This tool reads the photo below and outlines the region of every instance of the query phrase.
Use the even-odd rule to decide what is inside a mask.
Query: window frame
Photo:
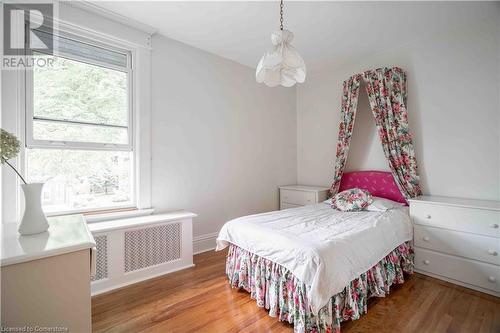
[[[91,45],[127,55],[127,65],[126,69],[97,61],[86,59],[75,55],[59,54],[55,53],[54,56],[61,57],[67,59],[122,72],[127,73],[127,84],[128,108],[127,112],[128,122],[127,130],[128,142],[125,144],[101,143],[95,142],[71,141],[55,140],[48,140],[34,139],[33,134],[34,106],[33,95],[34,97],[34,70],[30,68],[24,69],[25,79],[25,144],[27,148],[56,149],[54,148],[67,149],[96,150],[121,151],[134,151],[134,122],[133,69],[132,52],[90,41],[86,39],[71,35],[70,37],[60,31],[56,36],[60,35],[62,37],[71,39],[75,41]],[[26,56],[33,56],[27,53]]]
[[[133,51],[102,43],[80,36],[72,34],[67,34],[61,30],[54,34],[54,35],[72,39],[72,40],[127,55],[127,67],[125,68],[108,64],[78,56],[54,52],[54,56],[76,61],[113,70],[117,70],[126,73],[127,77],[127,93],[128,101],[127,112],[128,124],[127,128],[128,142],[125,144],[120,144],[76,141],[48,140],[34,139],[33,134],[34,110],[34,69],[25,67],[23,75],[24,82],[23,86],[24,90],[24,119],[21,120],[24,126],[24,155],[28,154],[28,149],[54,149],[100,151],[121,151],[130,152],[131,156],[130,169],[131,198],[127,204],[98,207],[93,207],[86,208],[47,212],[46,216],[53,216],[83,213],[89,214],[105,211],[115,211],[136,209],[140,206],[138,201],[140,188],[139,180],[140,176],[139,171],[138,155],[136,147],[135,116],[135,107],[134,66],[135,60]],[[28,176],[28,158],[24,156],[23,161],[24,174]],[[32,54],[25,53],[26,58]]]

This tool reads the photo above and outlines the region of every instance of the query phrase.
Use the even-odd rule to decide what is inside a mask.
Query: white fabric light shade
[[[297,82],[302,83],[305,81],[306,73],[306,67],[302,58],[296,50],[291,44],[293,37],[293,33],[287,30],[281,30],[275,32],[271,35],[271,39],[274,46],[272,51],[266,53],[261,59],[257,67],[256,74],[256,79],[258,83],[263,83],[270,87],[274,87],[280,85],[286,87],[293,87]]]

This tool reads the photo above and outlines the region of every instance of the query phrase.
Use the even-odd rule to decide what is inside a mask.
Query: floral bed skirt
[[[403,273],[413,273],[414,261],[413,249],[410,242],[404,242],[369,270],[350,282],[343,291],[331,297],[327,305],[322,308],[317,315],[311,312],[307,299],[308,287],[300,281],[288,270],[280,265],[233,245],[230,246],[226,262],[226,271],[232,287],[245,289],[257,303],[258,307],[264,307],[269,310],[269,315],[282,321],[286,321],[294,325],[294,332],[298,333],[313,332],[340,332],[340,325],[342,321],[359,319],[361,315],[367,312],[367,300],[371,297],[383,297],[388,294],[391,285],[404,283]]]

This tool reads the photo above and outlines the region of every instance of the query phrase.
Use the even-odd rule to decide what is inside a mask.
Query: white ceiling
[[[434,2],[347,2],[285,1],[284,26],[295,34],[294,45],[303,56],[309,69],[316,69],[325,65],[338,65],[357,57],[361,57],[404,44],[416,39],[431,35],[444,30],[450,30],[458,25],[477,24],[478,20],[493,19],[497,16],[499,3]],[[220,2],[160,1],[93,1],[96,5],[153,27],[160,34],[246,65],[255,68],[264,51],[271,47],[270,33],[279,27],[279,1],[254,2],[238,2],[224,1]]]

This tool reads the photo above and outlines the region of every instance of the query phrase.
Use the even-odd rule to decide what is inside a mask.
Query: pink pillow
[[[337,193],[332,199],[332,207],[340,211],[360,211],[370,205],[373,201],[371,194],[368,191],[357,188],[353,188]]]

